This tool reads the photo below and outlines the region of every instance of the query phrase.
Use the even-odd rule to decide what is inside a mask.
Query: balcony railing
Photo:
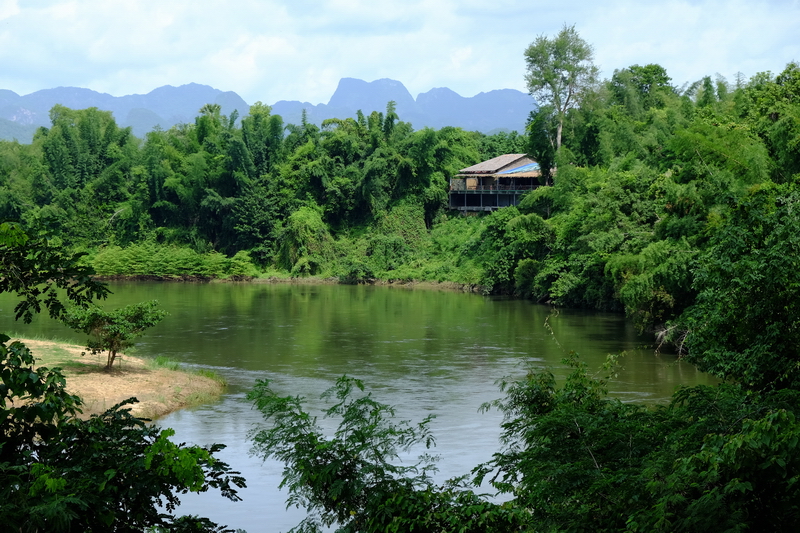
[[[451,184],[450,189],[451,192],[484,192],[507,191],[528,191],[539,187],[539,184],[531,185],[502,185],[480,186],[473,186],[469,187],[455,184]]]

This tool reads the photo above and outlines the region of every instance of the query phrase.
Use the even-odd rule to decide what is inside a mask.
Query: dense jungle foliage
[[[253,434],[257,453],[286,461],[285,484],[294,500],[313,512],[299,530],[315,531],[319,525],[338,524],[345,531],[751,531],[796,531],[800,521],[799,326],[800,66],[791,62],[781,74],[760,73],[747,80],[704,79],[678,89],[660,65],[630,66],[582,94],[580,106],[558,112],[546,104],[531,115],[526,135],[483,135],[452,128],[414,131],[388,105],[386,112],[326,122],[321,129],[306,122],[289,126],[259,103],[243,118],[222,116],[214,104],[203,107],[194,122],[136,139],[103,111],[53,108],[51,129],[39,129],[31,145],[0,142],[0,218],[18,221],[41,241],[82,253],[99,274],[145,274],[167,276],[244,276],[272,274],[335,276],[345,282],[391,279],[448,280],[559,305],[625,311],[643,328],[653,328],[701,368],[725,380],[721,386],[681,389],[667,406],[649,409],[607,398],[604,381],[593,378],[576,358],[566,360],[575,370],[565,384],[557,384],[550,373],[533,368],[525,381],[504,385],[506,396],[489,406],[505,414],[503,449],[469,476],[440,487],[432,483],[427,456],[413,469],[390,463],[402,451],[431,443],[426,421],[413,425],[392,423],[392,409],[364,394],[360,382],[343,378],[327,395],[335,403],[326,414],[340,421],[339,432],[325,437],[298,398],[276,396],[265,381],[250,396],[272,425]],[[500,154],[527,152],[543,165],[545,185],[529,193],[519,205],[481,216],[461,216],[447,210],[447,180],[459,169]],[[510,499],[502,505],[475,493],[482,479]],[[560,130],[561,149],[552,141]]]
[[[385,112],[325,122],[321,129],[308,122],[289,126],[258,102],[244,118],[222,116],[217,105],[204,105],[194,123],[150,133],[141,141],[117,126],[108,111],[52,108],[50,129],[40,128],[31,145],[0,142],[0,219],[21,221],[33,231],[64,243],[71,251],[85,251],[98,274],[214,277],[242,277],[269,274],[334,276],[347,283],[376,279],[452,281],[564,306],[626,311],[643,327],[671,325],[668,333],[679,343],[686,328],[673,324],[719,274],[713,259],[738,247],[770,246],[772,235],[751,244],[741,242],[754,216],[781,217],[767,206],[783,202],[790,214],[796,176],[800,173],[800,67],[792,62],[779,76],[763,73],[733,82],[708,78],[677,89],[660,65],[635,66],[616,71],[611,79],[593,86],[577,107],[566,112],[558,156],[552,140],[558,123],[553,109],[544,105],[530,116],[528,135],[500,134],[488,136],[453,128],[414,130],[398,118],[390,102]],[[539,161],[553,185],[532,191],[518,207],[466,218],[447,210],[448,179],[460,169],[500,154],[528,152]]]

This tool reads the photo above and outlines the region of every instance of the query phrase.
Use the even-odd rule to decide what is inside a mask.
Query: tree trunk
[[[558,121],[557,127],[556,138],[556,151],[557,153],[560,149],[561,144],[562,140],[563,118],[564,117],[560,117]]]
[[[107,364],[104,370],[110,371],[111,369],[116,356],[116,351],[112,350],[108,350]]]

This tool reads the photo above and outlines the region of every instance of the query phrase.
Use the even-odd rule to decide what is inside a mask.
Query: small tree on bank
[[[159,303],[154,300],[130,305],[111,311],[105,311],[99,307],[71,309],[65,321],[66,324],[77,331],[83,332],[91,336],[86,347],[94,354],[107,351],[107,359],[106,370],[110,370],[118,353],[124,349],[134,345],[133,340],[141,335],[148,328],[156,325],[169,314],[165,311],[157,308]]]

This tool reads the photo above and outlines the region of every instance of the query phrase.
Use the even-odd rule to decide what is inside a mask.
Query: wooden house
[[[539,186],[541,174],[539,165],[525,154],[505,154],[461,170],[450,181],[449,208],[464,211],[490,211],[504,207],[518,204],[523,194]]]

